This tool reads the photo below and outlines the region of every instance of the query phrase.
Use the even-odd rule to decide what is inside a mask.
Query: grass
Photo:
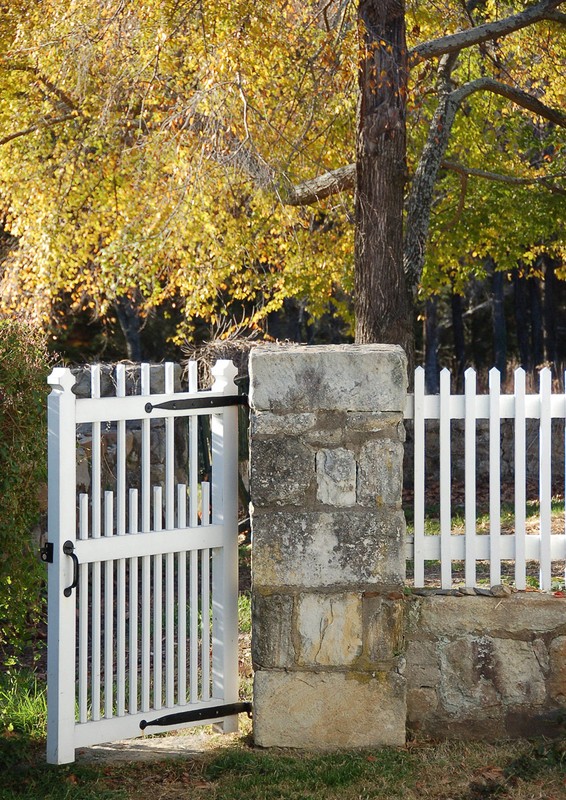
[[[0,737],[0,800],[186,800],[392,800],[536,800],[562,800],[566,795],[566,763],[564,742],[548,743],[523,741],[493,745],[478,743],[413,743],[404,748],[318,754],[272,750],[262,751],[251,748],[246,737],[231,737],[229,744],[174,759],[149,762],[80,763],[58,767],[45,765],[38,740],[14,733]]]
[[[436,535],[440,533],[440,505],[432,504],[425,508],[425,535]],[[514,531],[515,512],[513,503],[501,503],[501,511],[500,516],[502,533],[509,533]],[[451,510],[452,524],[452,534],[465,534],[465,520],[464,507],[460,505],[454,505]],[[540,504],[538,500],[531,500],[526,502],[526,512],[527,528],[531,524],[536,522],[540,513]],[[560,522],[563,530],[565,508],[564,499],[553,499],[551,503],[551,512],[552,518]],[[490,527],[490,519],[489,512],[483,512],[479,510],[476,517],[476,530],[478,534],[489,533]],[[407,533],[412,535],[414,531],[414,516],[412,504],[408,504],[404,509],[407,523]]]

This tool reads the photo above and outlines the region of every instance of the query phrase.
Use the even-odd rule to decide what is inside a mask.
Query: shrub
[[[14,657],[28,641],[40,618],[42,590],[46,570],[39,560],[36,544],[31,533],[39,521],[39,489],[46,479],[46,397],[48,389],[46,381],[51,359],[48,353],[45,340],[40,331],[17,319],[0,319],[0,645],[5,657],[8,651]]]

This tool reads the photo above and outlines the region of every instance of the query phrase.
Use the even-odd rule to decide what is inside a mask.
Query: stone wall
[[[495,739],[538,734],[559,735],[566,710],[566,599],[537,593],[513,593],[506,587],[434,594],[405,588],[404,521],[401,503],[404,428],[402,417],[406,393],[405,357],[398,347],[367,346],[259,348],[251,356],[251,430],[250,439],[253,557],[252,565],[254,693],[254,738],[258,745],[322,749],[404,744],[406,729],[435,738]]]
[[[253,556],[252,560],[254,695],[254,737],[258,745],[318,748],[355,747],[405,742],[406,690],[402,667],[404,554],[402,544],[405,529],[401,503],[403,433],[402,414],[406,389],[406,360],[400,347],[352,346],[263,348],[251,352],[250,378],[251,430],[250,438]]]
[[[562,733],[566,710],[566,599],[549,595],[526,592],[503,597],[468,596],[456,597],[441,595],[409,598],[406,608],[406,635],[407,723],[410,730],[435,738],[482,739],[493,740],[535,735],[556,736]]]

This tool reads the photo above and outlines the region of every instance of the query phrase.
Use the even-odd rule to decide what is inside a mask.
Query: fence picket
[[[151,556],[142,556],[142,600],[141,615],[142,619],[141,632],[141,710],[147,712],[150,708],[151,660],[151,624],[150,620],[151,598]],[[141,423],[141,476],[142,498],[142,532],[150,532],[151,522],[151,482],[150,473],[151,453],[150,446],[151,422],[149,418],[144,418]],[[140,367],[141,379],[141,395],[147,397],[151,395],[150,378],[150,365],[144,362]]]
[[[492,586],[501,584],[501,550],[500,546],[501,524],[501,478],[500,455],[500,372],[494,367],[489,373],[489,396],[490,400],[489,425],[489,490],[490,550],[490,582]]]
[[[89,614],[88,591],[88,580],[89,564],[81,564],[79,568],[79,654],[78,689],[79,721],[85,723],[88,718],[88,630]],[[80,540],[88,540],[88,511],[89,495],[82,492],[79,496],[79,526],[78,531]]]
[[[209,613],[210,607],[210,549],[206,548],[201,551],[201,666],[202,698],[204,702],[210,699],[210,617]],[[202,526],[210,526],[210,486],[209,482],[203,482],[201,486],[202,508]]]
[[[92,612],[92,654],[91,677],[92,687],[91,691],[92,713],[92,719],[96,721],[100,720],[101,712],[101,644],[102,631],[101,618],[101,562],[95,562],[92,566],[91,606]],[[101,538],[101,509],[102,505],[101,490],[101,422],[92,422],[91,493],[92,537],[96,539]],[[91,397],[100,399],[100,365],[91,365]]]
[[[414,390],[414,421],[413,425],[414,431],[413,437],[414,443],[414,539],[414,581],[416,587],[424,587],[424,569],[425,559],[424,546],[425,524],[425,415],[424,411],[425,379],[425,369],[419,366],[415,371]]]
[[[174,636],[175,596],[174,585],[175,577],[174,562],[175,558],[173,553],[168,553],[165,558],[165,684],[165,707],[172,707],[175,702],[175,641]],[[173,417],[166,417],[165,423],[165,530],[173,530],[175,526],[175,444],[174,440],[175,428],[175,421]],[[174,364],[170,362],[165,362],[165,393],[171,395],[174,391]]]
[[[515,403],[515,428],[514,455],[515,475],[514,498],[515,546],[515,584],[517,589],[522,590],[526,589],[526,404],[525,400],[526,388],[526,375],[524,369],[518,368],[515,372],[514,381]]]
[[[138,595],[139,591],[138,578],[139,561],[138,556],[128,559],[129,565],[129,680],[129,714],[137,713],[138,707]],[[132,487],[129,491],[128,518],[128,524],[129,534],[133,535],[138,534],[138,490]]]
[[[116,600],[116,620],[117,624],[116,639],[116,709],[118,717],[124,716],[126,708],[126,559],[119,559],[116,566],[117,571]],[[117,420],[117,454],[116,531],[117,535],[122,536],[126,534],[126,507],[127,503],[126,480],[126,424],[124,420]],[[116,397],[126,397],[125,364],[117,364],[116,369]]]
[[[552,375],[550,369],[545,367],[540,371],[540,422],[539,445],[539,466],[540,532],[540,589],[545,590],[551,590],[551,451],[551,389]]]
[[[474,369],[466,369],[465,376],[465,580],[466,586],[474,586],[476,582],[476,435],[476,375]]]
[[[114,562],[110,560],[104,562],[104,715],[106,719],[111,719],[113,715],[114,687],[114,574]],[[104,537],[109,538],[114,535],[114,493],[107,490],[104,494]]]
[[[161,554],[153,556],[153,590],[152,594],[153,606],[153,708],[160,710],[163,704],[162,689],[163,666],[162,661],[162,621],[163,599],[163,558]],[[163,499],[161,486],[153,486],[153,531],[158,532],[162,531]]]
[[[450,588],[452,584],[451,521],[451,427],[450,414],[451,410],[450,381],[450,373],[447,369],[443,369],[440,374],[440,435],[439,439],[440,453],[440,532],[441,572],[441,588]]]
[[[186,571],[186,552],[178,553],[178,622],[177,641],[178,703],[184,705],[187,701],[187,684],[186,680],[187,662],[187,594]],[[179,484],[177,488],[177,500],[178,528],[186,528],[187,508],[187,484]]]

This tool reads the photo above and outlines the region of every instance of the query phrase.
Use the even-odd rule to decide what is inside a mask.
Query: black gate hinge
[[[207,707],[166,715],[151,721],[143,720],[140,722],[139,726],[142,731],[151,726],[172,726],[188,722],[194,722],[207,721],[246,712],[251,719],[252,709],[252,703],[247,701],[243,701],[212,707]]]
[[[53,563],[54,555],[54,548],[53,543],[46,542],[44,546],[40,548],[40,559],[45,563]]]
[[[203,409],[222,407],[237,405],[248,405],[248,397],[245,395],[224,395],[226,396],[195,398],[173,400],[154,405],[150,402],[146,403],[145,408],[146,413],[150,413],[154,409],[160,409],[176,411],[180,410]]]

